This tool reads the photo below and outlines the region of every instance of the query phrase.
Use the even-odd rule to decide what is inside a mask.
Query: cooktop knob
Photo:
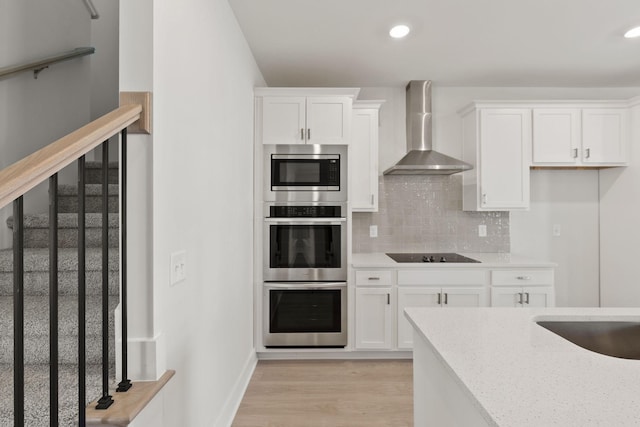
[[[447,262],[446,258],[443,256],[440,257],[440,262]]]

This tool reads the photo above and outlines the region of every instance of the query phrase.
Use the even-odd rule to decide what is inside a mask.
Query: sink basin
[[[539,325],[575,344],[588,350],[602,354],[619,358],[640,360],[640,322],[618,321],[537,321]]]

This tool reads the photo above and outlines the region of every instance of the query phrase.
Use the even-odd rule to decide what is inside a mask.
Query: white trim
[[[242,371],[230,392],[221,412],[213,424],[214,427],[230,427],[234,419],[243,397],[248,386],[258,361],[256,354],[255,349],[252,349]]]
[[[280,349],[278,350],[271,350],[267,352],[263,352],[256,354],[259,360],[351,360],[378,359],[389,359],[393,360],[402,359],[411,359],[413,355],[412,351],[367,351],[323,352],[311,349],[308,351],[301,351],[301,349],[290,350]]]
[[[317,87],[303,88],[281,87],[256,87],[254,90],[254,95],[258,97],[263,96],[331,96],[344,96],[351,97],[354,101],[360,92],[360,88],[335,88]]]

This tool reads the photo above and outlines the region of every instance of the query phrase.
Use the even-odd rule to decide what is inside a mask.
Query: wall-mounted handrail
[[[49,67],[49,65],[83,56],[89,55],[95,53],[95,47],[81,47],[75,49],[40,59],[36,61],[10,66],[0,68],[0,80],[4,79],[25,71],[34,71],[34,79],[44,69]]]
[[[92,1],[90,0],[84,0],[85,5],[87,8],[91,16],[91,19],[97,19],[99,18],[99,14]]]
[[[139,119],[142,112],[142,106],[138,104],[133,104],[120,107],[112,111],[9,166],[0,171],[0,208],[5,206],[34,187],[93,149],[109,138]]]

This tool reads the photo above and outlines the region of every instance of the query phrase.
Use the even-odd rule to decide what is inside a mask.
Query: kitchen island
[[[414,329],[414,421],[416,426],[582,426],[628,426],[640,424],[640,361],[610,357],[581,348],[537,324],[536,320],[597,320],[640,321],[640,309],[560,308],[451,308],[447,310],[410,307],[404,312]]]

